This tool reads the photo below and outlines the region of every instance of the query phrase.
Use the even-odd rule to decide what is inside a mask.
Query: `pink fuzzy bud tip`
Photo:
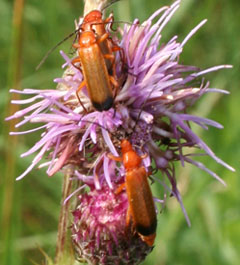
[[[131,265],[138,264],[150,253],[153,248],[149,246],[141,240],[138,234],[134,230],[134,226],[128,227],[126,225],[126,217],[128,206],[127,194],[124,190],[121,193],[117,194],[106,185],[100,190],[93,190],[87,193],[82,194],[79,198],[79,203],[76,209],[73,213],[74,218],[72,226],[72,237],[75,248],[77,259],[80,261],[86,261],[90,264],[97,264],[101,265],[112,264],[127,264]]]

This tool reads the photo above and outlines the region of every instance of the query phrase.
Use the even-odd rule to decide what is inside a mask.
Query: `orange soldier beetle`
[[[84,81],[79,86],[76,93],[79,101],[85,109],[78,95],[79,91],[85,86],[87,87],[88,93],[93,106],[99,111],[111,109],[119,84],[116,77],[115,62],[115,56],[113,52],[117,51],[121,51],[121,60],[123,60],[123,50],[116,44],[113,41],[109,36],[105,29],[105,24],[110,24],[110,28],[113,21],[113,17],[110,17],[105,20],[102,19],[102,13],[96,9],[87,14],[85,17],[79,29],[72,33],[50,50],[47,53],[36,68],[39,69],[49,55],[51,53],[62,43],[77,32],[79,36],[78,43],[72,45],[73,47],[78,49],[78,57],[72,60],[72,64],[83,72]],[[113,96],[112,86],[116,88],[115,96]],[[81,67],[77,67],[76,63],[80,63]],[[117,1],[112,1],[111,4],[115,2]]]
[[[99,44],[106,39],[108,35],[103,36],[97,40],[95,35],[93,31],[83,31],[79,37],[78,44],[74,44],[73,46],[78,49],[79,56],[71,61],[74,67],[76,63],[80,62],[84,78],[84,81],[80,85],[77,90],[77,97],[79,91],[86,85],[88,92],[89,96],[94,107],[99,111],[107,110],[112,107],[113,101],[113,95],[111,83],[117,87],[118,85],[117,81],[111,76],[109,76],[107,68],[104,60],[105,56],[103,55],[101,50]],[[80,102],[81,102],[80,98],[78,97]]]
[[[109,24],[111,29],[113,22],[113,16],[109,16],[107,19],[103,20],[101,11],[97,10],[94,10],[90,12],[85,16],[82,24],[81,27],[84,31],[89,30],[93,30],[99,39],[100,38],[107,34],[108,36],[105,40],[100,43],[100,46],[102,51],[105,56],[105,60],[109,74],[114,76],[115,79],[116,77],[115,62],[115,57],[113,53],[113,52],[120,51],[122,60],[123,60],[123,57],[122,48],[115,44],[111,38],[109,38],[109,34],[107,32],[104,25]]]
[[[119,186],[116,192],[119,193],[125,185],[127,193],[129,205],[127,213],[126,223],[128,227],[132,218],[134,227],[135,227],[137,232],[143,241],[150,246],[153,246],[156,235],[157,220],[156,216],[156,212],[155,208],[152,193],[147,179],[148,175],[143,165],[141,166],[142,159],[146,158],[146,155],[140,157],[134,150],[131,144],[127,139],[122,139],[121,145],[122,157],[116,157],[111,154],[108,155],[110,159],[112,159],[116,161],[123,162],[125,168],[126,174],[126,178],[125,183]]]
[[[115,59],[113,52],[122,49],[109,38],[109,34],[105,30],[104,24],[108,23],[112,23],[112,17],[110,17],[104,21],[102,19],[102,12],[95,10],[87,14],[84,19],[80,29],[78,44],[74,44],[73,47],[77,48],[79,56],[72,61],[73,66],[78,62],[80,62],[83,71],[84,81],[80,85],[77,91],[77,95],[80,102],[81,103],[78,92],[86,85],[90,99],[94,107],[99,111],[107,110],[112,107],[114,99],[112,89],[112,84],[116,89],[120,86],[116,80]]]

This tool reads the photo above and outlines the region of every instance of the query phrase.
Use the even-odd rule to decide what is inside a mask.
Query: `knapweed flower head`
[[[49,162],[41,164],[40,167],[47,166],[47,174],[51,176],[67,167],[71,167],[73,171],[73,178],[81,181],[82,185],[74,193],[87,186],[91,187],[91,193],[79,196],[79,204],[74,214],[73,229],[73,241],[81,253],[95,253],[84,247],[84,240],[91,241],[90,248],[94,248],[102,242],[102,233],[97,216],[90,224],[86,218],[92,210],[90,208],[93,202],[101,204],[102,200],[101,189],[114,196],[113,192],[118,184],[124,182],[126,171],[122,163],[118,163],[110,158],[109,153],[115,156],[121,156],[120,144],[123,138],[128,138],[135,150],[140,155],[148,154],[142,162],[146,170],[155,173],[151,178],[165,189],[164,200],[154,199],[160,202],[164,202],[167,193],[175,196],[180,203],[187,221],[190,224],[177,187],[177,179],[175,173],[175,165],[178,160],[182,166],[187,162],[205,171],[224,184],[222,179],[196,159],[197,155],[194,150],[201,150],[198,156],[207,155],[230,170],[235,170],[217,157],[213,152],[191,129],[190,124],[194,123],[205,129],[211,126],[218,128],[223,128],[220,124],[214,121],[196,116],[187,113],[190,107],[204,94],[214,92],[228,94],[223,90],[211,88],[209,82],[204,82],[203,75],[210,72],[225,68],[232,68],[228,65],[222,65],[203,70],[193,66],[188,66],[180,64],[180,56],[186,43],[206,21],[205,19],[191,31],[181,43],[176,35],[166,43],[162,43],[161,36],[163,30],[179,6],[181,1],[177,1],[169,7],[164,7],[158,10],[147,20],[141,24],[136,19],[131,26],[127,25],[121,30],[122,36],[120,40],[114,39],[122,49],[124,54],[124,63],[121,54],[116,53],[115,63],[119,86],[112,108],[108,111],[98,112],[92,106],[85,89],[80,92],[81,104],[76,96],[76,92],[83,79],[82,71],[72,65],[72,60],[62,52],[61,53],[66,62],[63,67],[67,67],[63,77],[55,79],[58,84],[57,90],[45,90],[25,89],[21,91],[12,90],[11,92],[33,95],[31,98],[12,102],[16,104],[33,104],[17,113],[7,119],[24,117],[23,121],[15,125],[18,127],[28,122],[45,124],[35,129],[20,133],[29,133],[39,129],[44,130],[39,141],[28,151],[21,156],[26,156],[38,151],[29,168],[16,179],[21,179],[39,163],[43,157],[47,155]],[[109,231],[113,236],[112,244],[118,245],[118,235],[124,235],[114,229]],[[113,252],[114,246],[104,248],[105,252],[101,252],[101,256],[108,255]],[[93,209],[93,213],[97,214],[98,210]],[[143,255],[148,252],[144,248]],[[153,25],[153,19],[158,21]],[[160,172],[158,178],[155,172]],[[103,262],[98,264],[112,264]],[[113,212],[112,219],[116,218]],[[153,161],[155,168],[151,167]],[[125,202],[117,202],[118,205]],[[79,233],[84,230],[84,234]],[[118,199],[109,199],[113,201]]]
[[[110,189],[109,186],[104,184],[101,189],[97,190],[93,186],[90,191],[86,192],[79,196],[80,203],[73,213],[74,219],[72,227],[73,241],[76,250],[76,256],[79,261],[87,261],[91,264],[137,264],[142,261],[151,250],[137,235],[133,230],[126,226],[126,214],[128,206],[128,201],[126,193],[115,194],[114,189]]]

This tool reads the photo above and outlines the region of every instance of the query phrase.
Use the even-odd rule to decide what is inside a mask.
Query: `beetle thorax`
[[[102,22],[102,13],[98,10],[94,10],[92,11],[85,16],[83,23],[91,23],[98,22]]]
[[[142,159],[141,158],[134,150],[130,150],[132,151],[129,151],[125,153],[123,153],[123,162],[124,166],[127,171],[130,170],[132,170],[136,168],[140,167]]]
[[[91,31],[85,31],[80,34],[80,35],[79,41],[80,47],[85,47],[87,48],[96,43],[96,38],[93,32]]]

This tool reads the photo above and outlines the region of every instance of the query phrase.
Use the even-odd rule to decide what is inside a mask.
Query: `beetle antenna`
[[[103,11],[115,3],[121,1],[119,0],[113,0],[111,1],[105,6],[104,7],[102,10]]]
[[[52,48],[47,52],[38,65],[37,64],[36,70],[38,70],[46,60],[51,53],[58,47],[63,43],[74,35],[79,31],[79,27],[78,29],[71,33],[58,43]]]
[[[96,125],[104,129],[110,134],[111,134],[111,133],[108,128],[105,127],[97,122],[86,120],[82,119],[84,118],[83,116],[80,120],[80,122],[86,122],[87,123]]]

